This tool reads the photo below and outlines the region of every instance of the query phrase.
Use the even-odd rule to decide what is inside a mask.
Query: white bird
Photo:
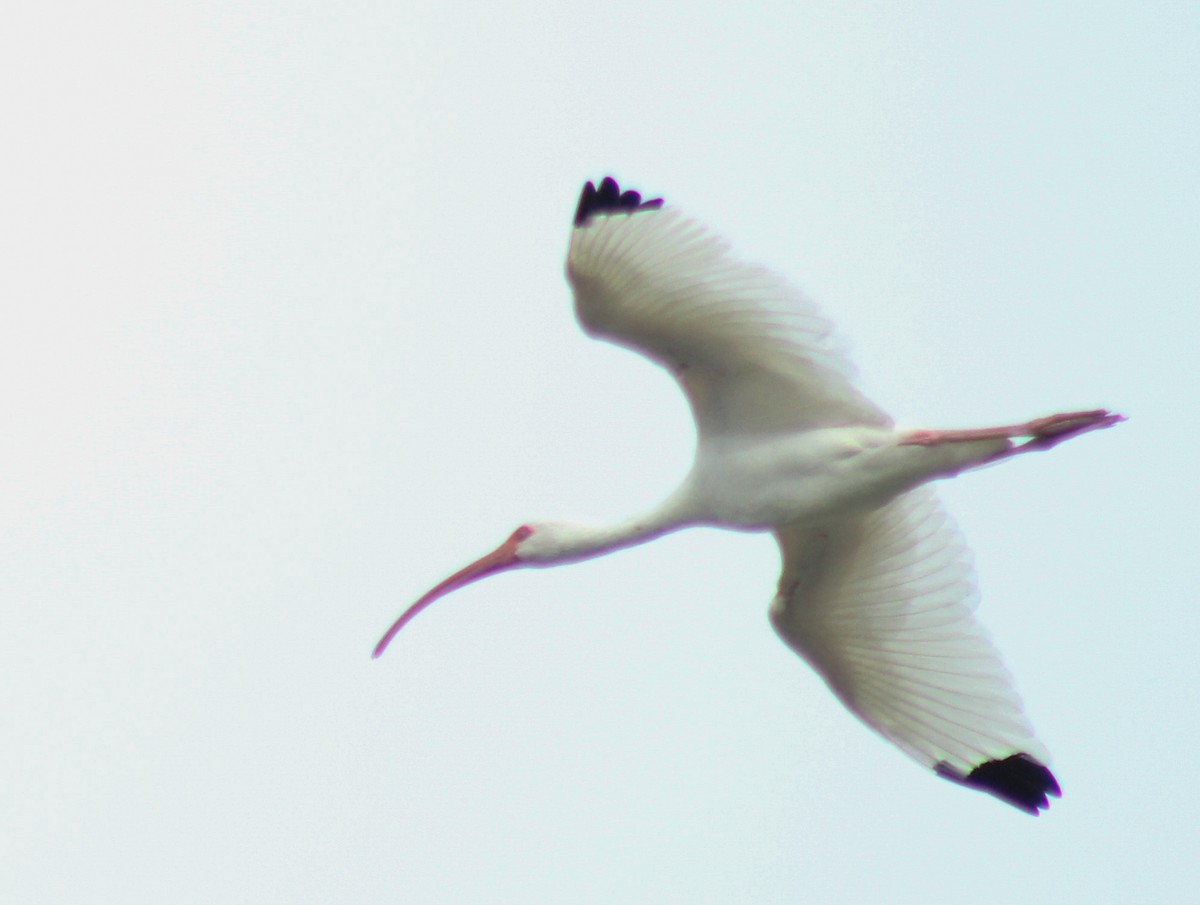
[[[690,403],[699,433],[694,464],[679,488],[655,509],[619,524],[599,528],[556,522],[522,524],[495,550],[435,586],[399,617],[374,648],[376,658],[415,615],[446,593],[501,570],[581,561],[694,525],[775,533],[784,567],[769,618],[782,639],[817,670],[840,700],[862,721],[937,775],[990,793],[1035,816],[1061,793],[997,651],[974,617],[975,582],[963,541],[927,483],[1123,421],[1106,410],[1078,411],[990,429],[904,431],[854,387],[852,370],[821,311],[782,277],[734,258],[724,240],[660,199],[645,201],[607,177],[598,188],[586,183],[577,209],[567,263],[578,317],[587,332],[645,355],[673,373]]]

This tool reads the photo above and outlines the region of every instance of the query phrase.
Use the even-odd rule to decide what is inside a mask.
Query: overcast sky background
[[[1196,335],[1200,329],[1200,7],[1193,3],[457,3],[23,3],[0,35],[4,165],[0,170],[0,475],[0,671],[0,893],[20,903],[793,903],[1106,903],[1191,901],[1196,885],[1198,716]],[[771,537],[694,530],[582,565],[498,576],[444,601],[410,626],[379,662],[368,656],[381,631],[419,594],[533,518],[616,519],[657,501],[688,468],[694,441],[684,401],[667,377],[632,354],[587,340],[576,326],[561,269],[580,183],[607,174],[682,206],[816,296],[852,343],[866,390],[909,426],[975,426],[1100,405],[1129,413],[1129,423],[943,486],[977,556],[986,622],[1004,652],[1065,791],[1038,820],[931,776],[845,714],[817,677],[775,638],[764,616],[779,566]]]

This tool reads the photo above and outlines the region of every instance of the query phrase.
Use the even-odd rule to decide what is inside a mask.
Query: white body
[[[852,385],[853,371],[819,310],[777,274],[733,258],[723,240],[659,200],[645,202],[606,179],[598,191],[588,182],[581,200],[566,265],[579,319],[588,332],[646,355],[674,374],[691,405],[699,433],[694,467],[676,492],[655,509],[620,524],[600,528],[548,522],[522,526],[495,551],[433,588],[398,619],[376,648],[377,657],[399,629],[434,599],[479,577],[516,566],[546,566],[585,559],[695,524],[775,532],[783,554],[783,574],[769,616],[783,640],[815,667],[853,713],[921,763],[956,781],[982,788],[1033,814],[1059,792],[997,652],[974,619],[975,583],[964,545],[927,482],[1116,422],[1121,418],[1099,410],[1051,417],[1008,427],[963,431],[897,432],[890,418]],[[1012,437],[1034,438],[1014,447]]]
[[[811,430],[802,433],[748,437],[722,436],[708,438],[698,446],[695,464],[678,493],[681,510],[699,522],[753,530],[773,530],[782,526],[796,527],[823,523],[829,519],[863,514],[933,478],[948,476],[984,461],[1010,445],[1005,440],[986,440],[952,445],[922,446],[902,443],[902,435],[889,429],[868,427]]]
[[[1045,761],[998,654],[974,619],[975,588],[964,545],[933,493],[918,486],[990,460],[1012,446],[1006,437],[926,446],[908,443],[886,414],[858,392],[844,351],[818,308],[778,275],[734,259],[723,241],[673,208],[596,215],[574,230],[567,264],[579,318],[589,332],[639,351],[674,373],[691,405],[699,433],[694,467],[677,492],[654,511],[623,526],[623,540],[583,531],[579,543],[598,552],[694,523],[775,531],[785,561],[779,591],[770,608],[771,622],[786,642],[818,670],[842,700],[865,722],[928,767],[950,768],[962,778],[981,764],[1021,753]]]

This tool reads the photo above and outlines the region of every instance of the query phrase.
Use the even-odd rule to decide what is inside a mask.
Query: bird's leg
[[[1020,424],[987,428],[959,430],[918,430],[909,432],[900,441],[900,445],[933,446],[943,444],[995,439],[1031,438],[1025,442],[1001,451],[993,459],[1002,458],[1022,452],[1049,449],[1068,439],[1093,430],[1106,428],[1125,420],[1124,416],[1100,409],[1054,415],[1031,420]]]

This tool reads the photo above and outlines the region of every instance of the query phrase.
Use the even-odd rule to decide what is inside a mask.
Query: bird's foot
[[[1104,429],[1126,420],[1125,416],[1102,409],[1056,415],[1033,420],[1027,423],[1028,431],[1014,436],[1030,436],[1030,440],[1014,448],[1013,452],[1018,452],[1050,449],[1069,439],[1094,430]]]
[[[918,430],[909,432],[901,439],[900,444],[928,446],[984,440],[1021,438],[1028,437],[1028,441],[1004,451],[1001,455],[1010,455],[1017,452],[1051,448],[1072,437],[1091,431],[1110,427],[1125,420],[1124,416],[1101,409],[1095,409],[1054,415],[1036,419],[1020,424],[977,429],[955,430]]]

